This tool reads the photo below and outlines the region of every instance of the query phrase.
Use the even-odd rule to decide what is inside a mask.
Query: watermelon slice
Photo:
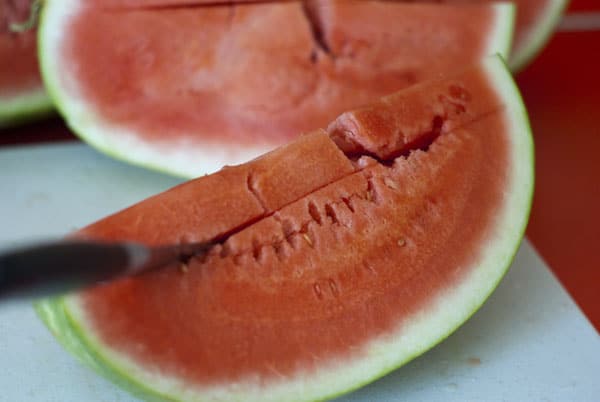
[[[527,220],[533,185],[533,146],[526,113],[514,82],[501,59],[496,57],[456,75],[425,82],[338,117],[326,130],[315,131],[255,160],[183,184],[84,228],[78,235],[106,240],[133,240],[153,244],[220,240],[207,256],[195,258],[147,273],[39,304],[39,313],[60,341],[86,363],[119,384],[147,398],[177,400],[244,400],[249,401],[318,400],[338,395],[368,383],[414,358],[445,338],[478,309],[504,275],[521,240]]]
[[[0,0],[0,128],[46,115],[52,110],[52,104],[44,89],[39,72],[36,51],[36,31],[15,32],[10,28],[14,24],[21,23],[29,18],[32,0],[22,0],[16,1]]]
[[[87,142],[106,153],[133,163],[186,176],[194,176],[248,160],[294,138],[300,133],[324,126],[339,113],[458,66],[476,62],[486,55],[495,53],[508,54],[515,10],[510,4],[452,5],[391,2],[330,1],[258,3],[223,6],[151,6],[142,1],[119,5],[111,1],[48,0],[43,11],[40,30],[40,50],[44,79],[57,106],[71,128]]]

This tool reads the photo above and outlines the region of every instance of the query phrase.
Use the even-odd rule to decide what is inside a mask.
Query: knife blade
[[[58,295],[130,275],[136,275],[149,270],[156,269],[173,262],[189,260],[192,256],[203,255],[215,244],[210,242],[172,245],[154,247],[132,242],[104,242],[70,239],[72,240],[47,241],[0,251],[0,299],[11,298],[21,298],[32,299]]]

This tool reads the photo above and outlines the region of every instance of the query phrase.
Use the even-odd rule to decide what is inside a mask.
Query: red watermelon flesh
[[[42,37],[55,35],[42,45],[45,77],[63,114],[73,129],[93,145],[124,159],[182,174],[193,175],[216,169],[223,165],[242,161],[288,141],[301,133],[325,126],[339,113],[457,66],[495,52],[506,52],[510,43],[511,9],[508,5],[470,5],[456,6],[424,3],[337,1],[286,2],[204,7],[114,7],[101,2],[51,1],[47,3],[42,24]],[[204,160],[204,168],[196,162]]]
[[[517,16],[515,24],[515,31],[510,59],[511,66],[518,69],[523,68],[541,48],[555,26],[562,11],[566,6],[569,0],[513,0],[517,10]],[[213,4],[271,2],[276,1],[246,0],[236,0],[232,2],[223,0],[101,0],[94,0],[95,4],[113,7],[142,7],[161,6],[166,7],[190,5]],[[399,2],[430,3],[473,4],[493,3],[498,1],[490,0],[394,0]],[[353,1],[364,1],[368,3],[368,0],[349,0]]]
[[[106,375],[130,387],[152,395],[188,400],[241,398],[246,400],[321,399],[366,383],[428,349],[463,322],[487,297],[506,269],[522,235],[527,218],[532,186],[531,140],[524,112],[511,77],[497,58],[457,75],[413,86],[373,104],[341,115],[326,131],[317,131],[257,160],[188,182],[83,229],[79,235],[108,240],[134,240],[152,244],[220,239],[220,243],[207,256],[99,287],[40,307],[43,315],[56,333]]]

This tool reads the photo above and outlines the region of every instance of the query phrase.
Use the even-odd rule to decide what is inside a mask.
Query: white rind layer
[[[92,104],[86,100],[77,82],[64,75],[70,69],[63,64],[68,62],[63,55],[61,47],[66,41],[64,37],[70,32],[68,26],[71,20],[78,15],[85,2],[81,0],[46,0],[42,15],[38,39],[42,74],[51,97],[72,130],[85,141],[99,150],[115,158],[141,166],[185,177],[194,177],[216,171],[226,165],[240,164],[266,152],[280,144],[235,145],[230,142],[190,141],[145,141],[133,131],[121,125],[113,123],[102,117]],[[495,6],[497,22],[483,55],[499,53],[506,57],[510,49],[514,16],[514,7],[508,3],[500,3]]]
[[[63,342],[103,374],[133,391],[151,398],[167,398],[171,400],[200,401],[258,401],[319,400],[344,393],[373,381],[428,350],[453,332],[479,308],[495,288],[507,270],[523,236],[529,213],[533,188],[533,144],[526,112],[515,84],[501,58],[495,56],[484,62],[484,67],[492,84],[505,106],[505,127],[510,143],[510,171],[503,204],[497,211],[496,227],[492,228],[490,237],[473,253],[481,258],[465,271],[470,273],[458,285],[440,292],[433,297],[429,305],[411,317],[393,332],[363,345],[359,355],[351,358],[323,362],[316,371],[301,373],[268,382],[256,377],[249,377],[240,382],[201,387],[185,383],[179,379],[144,370],[141,366],[103,344],[91,327],[77,297],[66,298],[55,306],[65,314],[69,329],[62,322],[49,325],[59,332],[64,331]]]
[[[524,68],[542,49],[546,42],[550,39],[551,35],[556,27],[563,12],[567,5],[569,0],[550,0],[539,18],[540,22],[536,24],[535,29],[531,30],[526,37],[522,40],[523,46],[514,49],[509,61],[509,65],[512,71],[516,72]]]
[[[0,128],[12,126],[21,122],[50,114],[53,109],[52,102],[46,93],[43,88],[36,88],[31,90],[23,92],[18,95],[10,96],[0,96]]]

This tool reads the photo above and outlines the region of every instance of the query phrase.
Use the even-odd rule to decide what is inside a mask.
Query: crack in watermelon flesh
[[[50,303],[41,308],[52,328],[67,339],[66,343],[96,368],[150,394],[183,399],[318,399],[350,389],[375,378],[427,349],[462,323],[484,300],[505,271],[523,233],[531,194],[531,140],[515,87],[499,58],[452,77],[421,84],[340,116],[326,131],[316,131],[257,160],[185,183],[83,229],[79,235],[103,239],[134,240],[153,244],[221,240],[206,256],[191,258],[183,268],[179,263],[136,277],[128,278]]]
[[[515,32],[512,53],[515,67],[522,68],[533,56],[538,51],[535,47],[541,47],[543,42],[535,37],[539,35],[549,36],[553,27],[556,23],[560,14],[567,4],[569,0],[513,0],[517,8]],[[308,19],[317,23],[313,25],[316,39],[321,38],[318,19],[313,19],[310,11],[315,5],[320,4],[319,0],[204,0],[96,0],[93,4],[111,9],[172,9],[196,7],[215,7],[222,6],[235,7],[235,5],[294,2],[302,2],[306,7]],[[444,3],[457,5],[494,3],[498,0],[386,0],[407,3]],[[365,0],[349,0],[353,1],[367,1]],[[321,47],[326,50],[328,46]]]

